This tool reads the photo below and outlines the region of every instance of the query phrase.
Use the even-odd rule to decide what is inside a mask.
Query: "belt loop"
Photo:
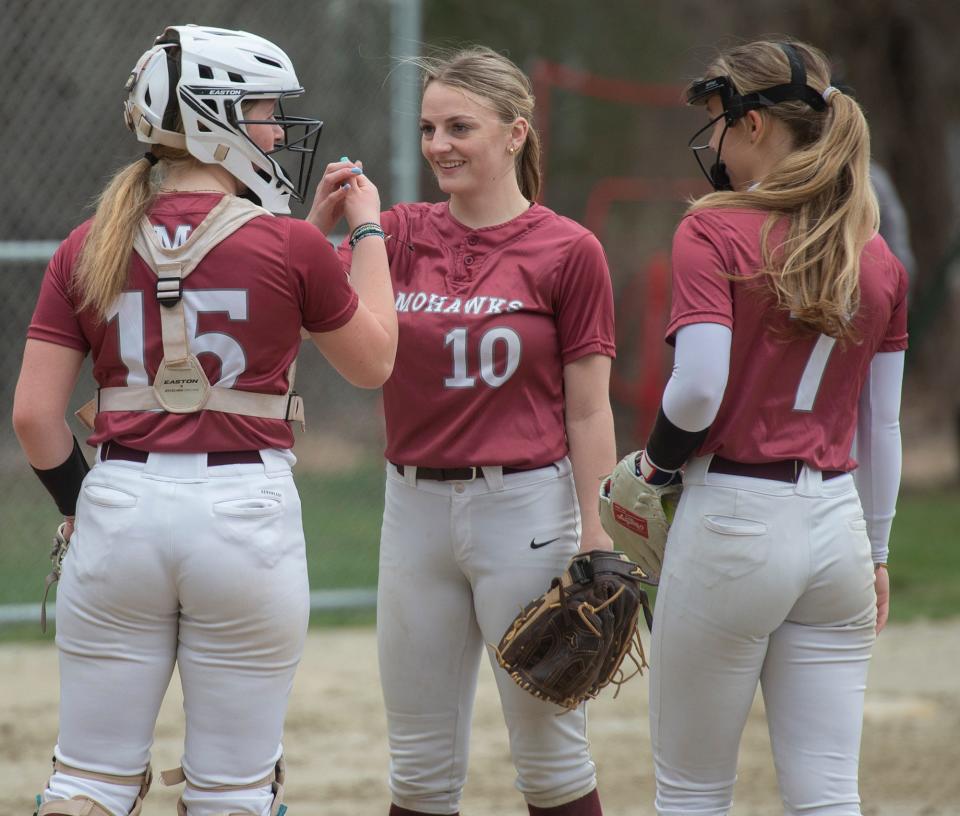
[[[505,489],[504,485],[503,468],[500,466],[490,466],[484,465],[482,468],[482,475],[486,483],[488,489],[492,492],[500,492]]]
[[[710,453],[703,456],[689,459],[686,464],[683,475],[684,484],[690,485],[697,484],[707,484],[707,477],[710,470],[710,465],[715,455],[714,453]]]
[[[417,466],[405,465],[404,467],[403,476],[404,482],[411,487],[416,487],[416,482]]]
[[[815,468],[807,466],[801,461],[797,480],[795,484],[795,490],[798,495],[806,497],[817,497],[822,495],[822,487],[821,472]]]
[[[279,450],[275,449],[263,449],[259,451],[265,475],[269,476],[278,475],[289,473],[296,462],[296,458],[292,451],[288,449]]]

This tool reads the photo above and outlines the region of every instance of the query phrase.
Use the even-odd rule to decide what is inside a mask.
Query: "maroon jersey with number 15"
[[[855,318],[856,340],[842,342],[823,335],[790,336],[790,314],[779,307],[765,282],[754,279],[762,265],[760,232],[768,213],[739,209],[705,209],[686,216],[676,231],[673,248],[673,304],[667,332],[668,342],[683,325],[710,322],[731,327],[732,339],[729,377],[720,409],[698,454],[714,453],[739,462],[754,463],[796,458],[822,470],[852,470],[857,464],[849,455],[856,426],[859,396],[875,354],[906,349],[906,273],[880,236],[874,237],[862,251],[860,269],[860,307]],[[774,247],[783,230],[773,230],[769,239]],[[731,276],[745,277],[749,280],[732,280]]]
[[[213,248],[184,282],[183,300],[190,343],[212,385],[270,394],[287,392],[287,370],[300,349],[300,325],[314,332],[331,331],[347,323],[357,309],[357,297],[328,242],[314,226],[292,219],[265,215],[253,219]],[[156,299],[156,277],[137,253],[133,253],[127,285],[105,321],[86,310],[77,315],[72,280],[78,255],[90,222],[75,229],[58,250],[47,268],[28,337],[93,353],[94,377],[99,387],[151,384],[163,355],[159,304]],[[98,414],[90,445],[110,439],[140,450],[163,452],[202,452],[292,447],[294,437],[289,422],[206,411],[189,414],[123,411]],[[148,217],[163,242],[169,246],[181,245],[222,197],[218,194],[171,194],[159,196]]]
[[[588,354],[615,355],[611,278],[602,249],[592,232],[538,204],[506,224],[470,230],[451,216],[447,204],[401,204],[382,214],[399,322],[399,346],[393,375],[384,386],[388,460],[400,464],[436,467],[483,465],[537,467],[558,460],[568,453],[564,421],[563,366]],[[340,248],[343,261],[349,259],[349,247]]]

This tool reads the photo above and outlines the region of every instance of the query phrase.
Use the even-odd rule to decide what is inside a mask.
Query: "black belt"
[[[447,468],[433,468],[416,466],[416,479],[440,481],[471,481],[483,475],[483,468],[479,466],[473,467]],[[537,466],[529,468],[502,467],[502,473],[506,475],[536,469],[543,466]],[[397,470],[398,474],[403,475],[405,470],[404,465],[392,463]]]
[[[794,483],[798,482],[800,474],[805,464],[804,460],[790,459],[759,463],[745,463],[739,462],[714,455],[708,468],[709,472]],[[838,470],[825,470],[820,473],[824,481],[845,475],[846,471]]]
[[[258,450],[241,450],[239,451],[222,451],[210,452],[206,453],[208,466],[217,466],[237,464],[258,464],[263,462]],[[111,440],[102,444],[100,461],[116,460],[146,463],[150,452],[131,448]]]

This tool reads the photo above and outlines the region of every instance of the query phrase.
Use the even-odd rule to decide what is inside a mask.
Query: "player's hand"
[[[69,541],[73,533],[75,525],[75,516],[66,516],[64,519],[63,535],[66,541]]]
[[[362,173],[352,175],[347,185],[346,193],[344,201],[344,214],[351,231],[361,224],[368,223],[380,223],[381,204],[378,189],[368,177]],[[356,165],[362,172],[362,162],[357,161]]]
[[[876,631],[878,635],[884,628],[888,620],[890,597],[889,575],[885,566],[877,566],[875,569],[875,588],[877,599],[877,612]]]
[[[362,173],[362,167],[344,157],[339,161],[328,164],[320,181],[317,186],[311,208],[306,218],[308,222],[313,224],[327,236],[344,216],[344,204],[350,188],[349,181]]]

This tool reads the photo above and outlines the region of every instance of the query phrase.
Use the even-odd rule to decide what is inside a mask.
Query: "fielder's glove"
[[[608,477],[601,482],[599,498],[599,514],[603,528],[612,539],[616,548],[623,551],[640,566],[644,573],[644,582],[654,585],[658,584],[662,566],[668,530],[682,487],[680,472],[662,471],[650,463],[643,451],[637,451],[623,458]]]
[[[535,696],[572,710],[587,698],[596,697],[601,689],[612,682],[618,686],[642,670],[646,664],[637,626],[641,607],[649,627],[652,621],[648,599],[640,584],[641,570],[620,552],[595,550],[574,556],[562,577],[554,578],[548,591],[523,609],[506,631],[495,651],[499,663],[519,686]],[[625,678],[620,666],[628,654],[637,669]]]
[[[67,521],[58,526],[50,556],[52,564],[52,569],[45,580],[44,591],[41,606],[41,632],[46,633],[46,602],[50,589],[60,578],[63,561],[69,546],[69,540],[66,536]]]

